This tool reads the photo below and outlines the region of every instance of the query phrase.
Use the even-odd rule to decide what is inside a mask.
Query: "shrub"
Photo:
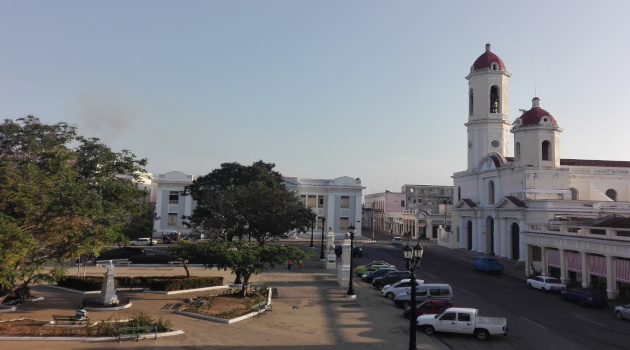
[[[150,290],[161,291],[175,291],[179,290],[200,288],[218,286],[223,284],[223,277],[196,277],[186,278],[184,277],[176,278],[153,277],[149,283]]]
[[[59,280],[57,283],[58,286],[63,287],[74,289],[82,291],[89,291],[100,290],[103,284],[103,277],[96,276],[80,277],[66,276]],[[115,287],[117,287],[117,284],[115,280]]]

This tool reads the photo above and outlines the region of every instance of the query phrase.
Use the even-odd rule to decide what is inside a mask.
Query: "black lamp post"
[[[316,215],[314,213],[312,216],[312,220],[311,237],[310,248],[314,248],[313,239],[313,233],[316,219]]]
[[[423,253],[423,247],[418,244],[412,248],[409,243],[403,248],[404,258],[406,259],[408,268],[411,273],[410,318],[410,331],[409,350],[416,350],[416,318],[416,278],[415,271],[419,266]]]
[[[351,242],[350,247],[350,260],[349,281],[349,286],[346,297],[354,298],[356,297],[355,293],[353,289],[353,257],[354,255],[353,248],[354,250],[353,241],[356,230],[356,226],[352,225],[348,227],[349,234]]]
[[[324,231],[326,219],[327,218],[323,217],[321,218],[322,222],[322,228],[321,245],[321,249],[320,260],[323,261],[325,260],[324,251]]]

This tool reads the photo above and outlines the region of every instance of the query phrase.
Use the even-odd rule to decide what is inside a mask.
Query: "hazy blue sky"
[[[278,171],[287,176],[326,178],[345,176],[361,178],[367,194],[387,190],[398,191],[403,184],[452,185],[451,173],[466,170],[466,133],[468,86],[465,77],[475,59],[483,53],[488,42],[512,75],[509,84],[509,121],[519,117],[519,109],[529,109],[536,90],[543,108],[550,112],[561,126],[561,158],[630,160],[630,105],[630,1],[322,1],[127,1],[0,1],[0,118],[14,119],[32,114],[49,123],[64,121],[77,125],[81,135],[100,138],[115,150],[128,149],[149,161],[148,171],[156,174],[175,170],[203,176],[227,161],[248,164],[258,160],[275,163]]]

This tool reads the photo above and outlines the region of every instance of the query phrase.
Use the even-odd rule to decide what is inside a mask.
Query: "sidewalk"
[[[176,314],[174,311],[185,306],[184,300],[203,293],[190,293],[174,295],[164,295],[133,292],[120,292],[116,294],[131,297],[133,305],[130,309],[118,311],[91,311],[89,316],[92,321],[104,320],[111,316],[122,318],[126,315],[140,311],[151,314],[154,318],[163,317],[171,320],[175,329],[183,330],[185,334],[156,340],[150,339],[145,340],[102,343],[92,343],[61,341],[1,341],[2,347],[14,350],[42,347],[49,349],[100,349],[123,348],[162,349],[293,349],[309,349],[344,350],[359,345],[362,350],[400,349],[408,347],[409,335],[409,323],[397,309],[389,307],[390,302],[381,297],[371,286],[355,283],[356,299],[345,298],[347,287],[339,286],[336,281],[336,271],[324,269],[324,263],[316,256],[304,262],[302,271],[297,270],[287,271],[285,265],[252,277],[252,283],[269,285],[278,288],[279,297],[272,299],[273,311],[232,324],[220,324]],[[44,286],[34,286],[33,295],[44,297],[43,301],[23,303],[14,313],[0,313],[0,319],[32,318],[42,320],[51,320],[53,314],[72,314],[84,296]],[[116,267],[115,275],[170,275],[183,274],[185,269],[178,267]],[[228,271],[209,270],[194,266],[191,271],[194,275],[223,276],[226,283],[232,283],[235,277]],[[431,338],[417,332],[418,349],[436,349]],[[88,274],[95,275],[104,273],[105,268],[89,267]]]

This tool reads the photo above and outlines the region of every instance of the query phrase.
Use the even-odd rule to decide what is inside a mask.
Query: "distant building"
[[[360,217],[362,202],[362,191],[361,180],[348,177],[341,177],[333,179],[315,179],[284,177],[284,184],[288,190],[296,192],[306,206],[310,207],[317,216],[317,220],[314,229],[314,236],[320,237],[322,226],[321,218],[326,217],[325,232],[333,231],[341,238],[347,232],[347,228],[353,223],[357,228],[355,236],[361,236]],[[176,171],[156,175],[152,180],[155,186],[156,202],[156,214],[159,218],[154,224],[154,237],[160,237],[162,232],[169,233],[185,230],[182,217],[191,216],[196,204],[191,196],[180,196],[186,185],[191,185],[198,176],[189,175]]]
[[[560,134],[562,130],[554,117],[540,106],[540,99],[534,96],[531,108],[512,122],[508,121],[508,80],[510,76],[502,60],[492,52],[488,43],[484,53],[474,62],[466,79],[469,83],[467,135],[467,150],[468,158],[466,170],[453,174],[454,187],[452,215],[453,229],[449,232],[441,232],[439,244],[453,248],[460,248],[525,261],[525,274],[532,262],[545,274],[552,274],[566,283],[572,282],[584,285],[605,284],[609,297],[615,298],[621,290],[630,289],[630,221],[616,220],[617,226],[605,227],[607,221],[597,221],[606,217],[630,215],[630,162],[622,161],[560,159]],[[508,156],[510,131],[513,135],[513,157]]]
[[[453,186],[413,185],[403,185],[400,193],[385,192],[366,195],[363,211],[363,223],[364,227],[386,232],[396,236],[409,235],[413,238],[424,238],[438,240],[438,229],[446,224],[450,226],[450,208],[452,204]]]

